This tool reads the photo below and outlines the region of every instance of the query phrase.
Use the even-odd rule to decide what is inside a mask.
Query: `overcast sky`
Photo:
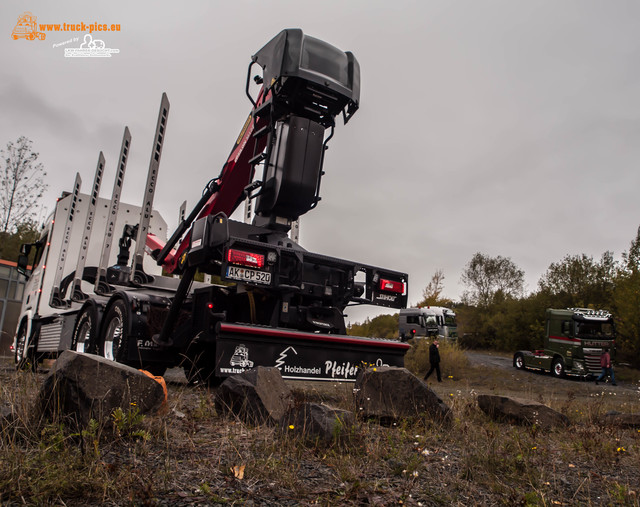
[[[156,2],[111,0],[107,2],[1,0],[0,11],[0,147],[22,135],[30,137],[48,173],[48,207],[63,190],[70,190],[76,171],[81,173],[85,192],[90,187],[100,149],[108,161],[101,195],[109,198],[124,126],[129,125],[133,139],[122,200],[133,203],[141,201],[161,94],[167,92],[171,105],[155,203],[173,230],[179,205],[186,199],[190,210],[211,178],[217,176],[251,107],[243,91],[250,57],[283,28],[300,28],[307,34],[354,53],[361,66],[361,108],[347,126],[339,124],[326,157],[320,205],[301,219],[301,243],[307,250],[409,272],[409,302],[415,305],[436,269],[444,271],[444,295],[457,300],[461,293],[460,274],[475,252],[508,257],[524,271],[529,292],[550,264],[568,255],[585,253],[598,259],[608,249],[619,259],[640,226],[640,3],[634,0],[456,1],[297,0]],[[120,32],[93,33],[107,48],[120,50],[109,58],[65,58],[65,48],[79,47],[85,32],[47,32],[45,41],[10,38],[19,15],[30,10],[41,23],[120,24]],[[368,313],[352,310],[349,321],[360,320]]]

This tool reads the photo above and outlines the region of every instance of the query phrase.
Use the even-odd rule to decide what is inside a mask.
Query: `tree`
[[[623,261],[616,278],[615,288],[613,294],[613,308],[619,345],[618,358],[624,358],[636,366],[640,366],[640,241],[640,229],[639,227],[636,236],[632,241],[628,252],[622,254]]]
[[[623,262],[622,269],[629,273],[640,272],[640,226],[637,231],[636,237],[632,241],[628,252],[624,252],[622,255]]]
[[[445,277],[442,270],[438,268],[432,277],[430,282],[423,290],[423,298],[417,305],[418,307],[431,306],[452,306],[452,301],[449,299],[440,297],[444,288],[444,281]]]
[[[367,318],[363,323],[356,323],[348,327],[347,334],[353,336],[359,336],[389,339],[397,338],[399,332],[398,325],[399,314],[392,315],[381,315],[377,316],[372,319]]]
[[[601,260],[597,262],[591,257],[584,254],[572,256],[568,255],[560,262],[551,264],[538,283],[540,290],[555,297],[558,306],[576,306],[585,307],[591,305],[603,308],[610,307],[616,273],[616,263],[611,252],[607,251],[602,256]]]
[[[11,141],[7,144],[6,150],[0,150],[0,157],[4,163],[0,170],[0,180],[2,187],[0,194],[0,232],[6,233],[15,231],[19,224],[33,219],[38,200],[43,194],[47,187],[43,179],[46,174],[41,163],[37,163],[39,154],[32,151],[32,142],[27,138],[21,135],[15,143]]]
[[[28,220],[18,225],[14,233],[0,232],[0,259],[12,261],[17,261],[21,244],[27,243],[33,243],[39,238],[39,232],[36,223]]]
[[[467,304],[483,307],[487,307],[497,298],[519,298],[524,292],[524,271],[518,268],[511,259],[498,256],[493,258],[487,255],[476,253],[469,262],[462,273],[461,282],[470,288],[463,295],[463,301]]]

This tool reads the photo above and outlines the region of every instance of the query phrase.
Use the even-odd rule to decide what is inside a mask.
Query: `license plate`
[[[267,285],[271,283],[271,273],[269,272],[260,271],[241,267],[228,266],[227,268],[226,277],[230,279],[241,281]]]

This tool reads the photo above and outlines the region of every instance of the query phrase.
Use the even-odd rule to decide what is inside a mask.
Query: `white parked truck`
[[[423,337],[436,336],[442,339],[447,339],[454,340],[458,338],[457,329],[456,315],[454,311],[448,308],[435,306],[427,306],[423,307],[401,309],[399,315],[399,336],[402,342],[415,337]]]

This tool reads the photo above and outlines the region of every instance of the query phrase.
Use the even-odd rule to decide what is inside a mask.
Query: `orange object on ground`
[[[168,404],[168,392],[165,380],[162,376],[154,376],[151,372],[144,370],[140,369],[140,371],[157,382],[162,386],[164,394],[164,400],[161,407],[160,412],[166,411]]]

